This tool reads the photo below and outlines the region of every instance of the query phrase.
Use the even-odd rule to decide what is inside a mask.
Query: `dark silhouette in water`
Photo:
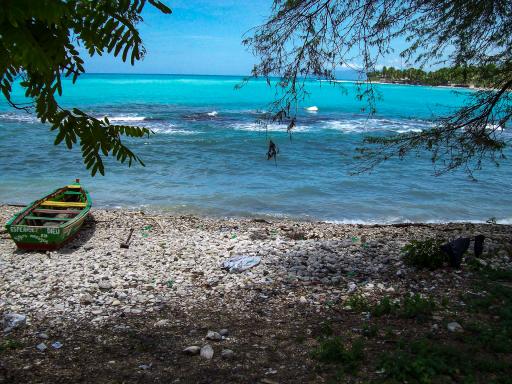
[[[267,154],[267,160],[269,160],[273,158],[277,163],[277,154],[279,153],[279,149],[278,148],[272,140],[269,141],[269,146]]]

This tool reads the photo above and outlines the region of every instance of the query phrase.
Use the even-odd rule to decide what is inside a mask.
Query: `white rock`
[[[463,332],[463,328],[462,327],[458,322],[451,322],[447,324],[447,329],[451,332]]]
[[[347,286],[348,290],[349,294],[350,293],[354,292],[357,288],[357,285],[353,282],[349,282]]]
[[[207,332],[206,339],[209,340],[218,341],[222,340],[222,336],[217,332],[211,331],[210,330]]]
[[[299,299],[299,302],[302,304],[307,304],[308,302],[308,300],[303,296],[302,295]]]
[[[213,358],[214,352],[212,347],[208,344],[204,346],[203,346],[200,351],[200,356],[208,360],[210,360]]]
[[[14,329],[22,327],[26,325],[27,317],[26,315],[15,313],[8,313],[4,315],[3,324],[4,330],[5,332],[10,331]]]
[[[167,326],[170,322],[171,321],[167,319],[163,319],[158,321],[153,325],[156,327],[162,327]]]
[[[108,290],[112,289],[112,285],[109,280],[101,280],[98,285],[98,287],[102,290]]]

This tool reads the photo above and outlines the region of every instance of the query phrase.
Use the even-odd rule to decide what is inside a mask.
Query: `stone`
[[[193,356],[194,355],[199,355],[201,350],[201,347],[197,346],[190,346],[186,348],[183,351],[184,354]]]
[[[121,305],[121,301],[117,300],[113,300],[112,304],[110,305],[114,306],[118,306]]]
[[[222,340],[222,336],[217,332],[211,331],[210,330],[207,332],[206,339],[209,340],[218,341]]]
[[[447,324],[447,329],[451,332],[463,332],[463,327],[457,322],[451,322]]]
[[[3,322],[4,332],[8,332],[14,329],[19,328],[20,328],[26,325],[27,317],[26,315],[15,313],[8,313],[4,315]]]
[[[92,296],[88,294],[83,294],[80,298],[80,304],[84,305],[88,305],[92,304],[93,300]]]
[[[41,339],[47,339],[49,338],[48,334],[47,334],[43,332],[40,333],[39,332],[37,336]]]
[[[357,289],[357,285],[353,282],[349,282],[347,286],[348,290],[348,293],[352,293],[353,292]]]
[[[37,345],[36,348],[38,351],[43,352],[47,350],[48,348],[45,343],[41,343]]]
[[[163,319],[158,321],[153,325],[156,327],[162,327],[166,326],[171,322],[167,319]]]
[[[226,337],[230,334],[229,333],[228,329],[221,329],[219,332],[220,335],[224,337]]]
[[[299,302],[302,304],[307,304],[308,302],[308,300],[303,296],[302,295],[299,299]]]
[[[200,351],[200,356],[205,359],[210,360],[213,358],[214,352],[213,348],[208,344],[204,346],[203,346]]]
[[[98,285],[99,289],[104,290],[108,290],[112,289],[112,285],[109,280],[101,280]]]
[[[234,351],[233,351],[229,349],[223,349],[221,353],[221,357],[224,359],[229,360],[234,358],[235,356]]]

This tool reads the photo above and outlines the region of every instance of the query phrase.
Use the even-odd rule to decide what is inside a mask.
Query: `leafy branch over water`
[[[144,165],[141,159],[124,144],[123,137],[144,137],[152,132],[146,128],[111,124],[107,118],[98,119],[76,108],[69,110],[58,105],[55,94],[62,95],[62,77],[71,77],[73,84],[85,70],[78,49],[83,46],[90,56],[107,52],[133,64],[144,57],[146,52],[136,26],[142,20],[141,13],[148,3],[167,15],[172,11],[158,0],[122,0],[118,1],[58,0],[39,1],[19,0],[14,2],[3,2],[0,7],[0,89],[7,102],[14,108],[29,111],[34,109],[41,122],[51,124],[51,130],[57,131],[55,145],[64,142],[69,149],[79,143],[85,164],[93,176],[98,172],[105,173],[102,157],[111,154],[122,163],[127,162],[130,167],[134,161]],[[19,79],[27,98],[32,99],[30,103],[17,103],[11,96],[13,83]]]
[[[445,64],[458,68],[495,68],[492,84],[494,90],[482,90],[471,95],[466,105],[450,115],[440,118],[433,129],[419,132],[382,137],[368,138],[361,149],[356,173],[370,170],[391,157],[404,157],[412,152],[427,150],[432,152],[432,161],[439,166],[435,173],[440,174],[461,167],[470,174],[476,169],[480,169],[485,160],[496,164],[504,158],[503,151],[507,143],[501,134],[512,118],[512,103],[509,96],[512,86],[512,2],[505,0],[389,0],[385,1],[357,0],[348,2],[337,0],[274,0],[272,13],[265,23],[254,30],[244,42],[261,61],[252,69],[252,76],[266,78],[269,84],[272,76],[279,76],[281,80],[276,83],[276,100],[272,105],[272,120],[295,122],[299,102],[309,96],[305,85],[308,78],[336,80],[336,71],[342,67],[356,69],[360,75],[357,98],[366,101],[370,114],[375,113],[378,94],[372,83],[372,76],[381,63],[394,53],[394,45],[398,39],[404,39],[408,45],[399,54],[407,63],[421,66]]]

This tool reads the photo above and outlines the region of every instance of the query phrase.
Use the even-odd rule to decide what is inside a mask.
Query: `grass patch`
[[[367,299],[367,298],[360,294],[356,294],[351,296],[350,296],[345,303],[345,305],[350,306],[353,310],[361,312],[369,311],[370,309],[370,305]]]
[[[400,317],[405,318],[415,318],[420,320],[424,320],[429,317],[436,308],[436,305],[433,299],[429,297],[425,298],[421,297],[418,293],[414,294],[414,295],[405,297],[401,304],[399,313]]]
[[[359,369],[364,357],[364,344],[362,339],[355,339],[350,345],[346,346],[340,336],[324,338],[320,341],[320,345],[317,349],[313,351],[313,357],[319,361],[324,363],[333,364],[338,368],[339,372],[356,374]]]
[[[418,294],[413,294],[415,295],[405,297],[401,303],[393,301],[390,297],[384,297],[375,305],[370,310],[373,317],[380,317],[386,315],[394,315],[402,318],[406,318],[424,320],[428,318],[436,308],[436,304],[432,298],[428,297],[425,298]]]
[[[450,383],[454,381],[471,383],[481,381],[477,380],[480,375],[485,377],[492,373],[497,380],[488,382],[502,382],[506,379],[505,372],[511,368],[510,363],[504,359],[500,359],[488,354],[474,353],[469,349],[454,345],[438,343],[425,339],[420,339],[412,342],[402,341],[397,350],[382,354],[378,367],[384,370],[388,382],[411,382],[424,384],[431,383]]]
[[[404,262],[406,265],[415,267],[419,269],[425,269],[434,270],[442,267],[448,260],[447,255],[440,249],[444,241],[436,239],[427,239],[429,240],[421,241],[413,240],[402,249]]]
[[[22,347],[23,347],[22,343],[16,340],[11,339],[7,339],[0,342],[0,353],[1,353],[12,350],[18,349]]]
[[[371,309],[371,312],[372,316],[376,317],[380,317],[386,315],[393,314],[391,313],[396,313],[400,306],[399,303],[393,301],[390,297],[387,296],[383,298]]]

